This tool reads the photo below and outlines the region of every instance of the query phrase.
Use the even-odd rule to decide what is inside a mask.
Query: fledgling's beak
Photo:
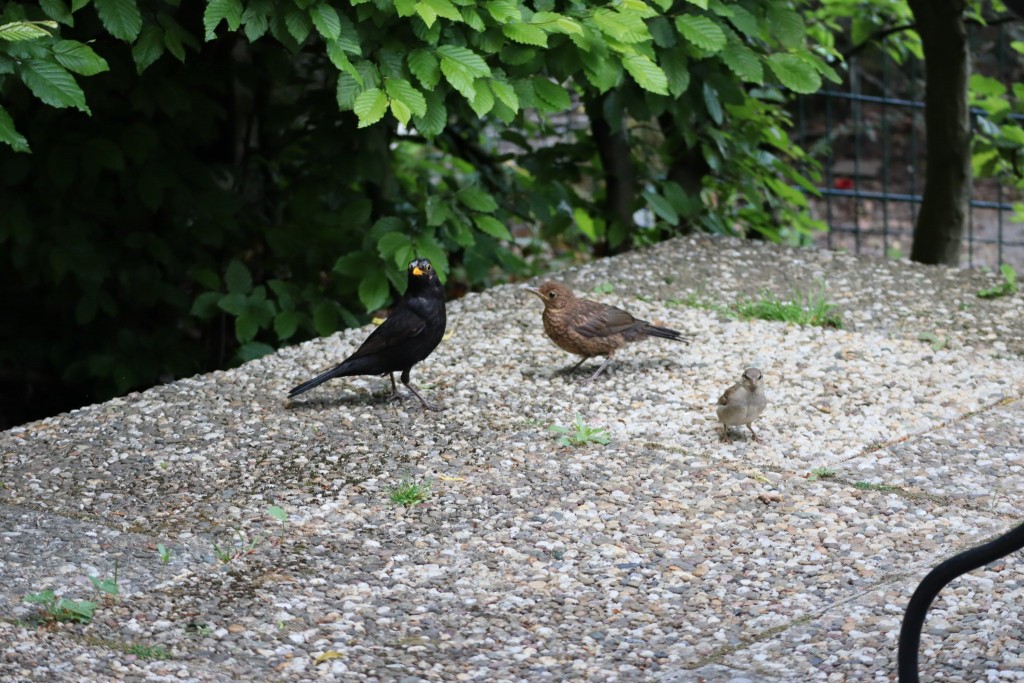
[[[544,298],[539,289],[530,287],[523,287],[524,290],[533,294],[537,296],[543,300]]]

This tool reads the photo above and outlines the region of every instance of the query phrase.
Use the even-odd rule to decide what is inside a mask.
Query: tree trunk
[[[687,146],[674,115],[668,111],[658,117],[659,126],[665,138],[664,144],[668,179],[678,184],[687,195],[699,198],[705,177],[711,170],[699,145]],[[681,216],[681,222],[676,226],[678,234],[690,234],[700,228],[691,216]]]
[[[926,67],[925,115],[927,164],[923,200],[915,227],[911,259],[921,263],[958,265],[965,220],[968,214],[971,189],[971,124],[968,103],[968,84],[970,73],[970,61],[964,17],[965,0],[908,0],[922,41]]]
[[[594,139],[604,172],[605,192],[603,207],[608,226],[605,241],[595,250],[598,256],[621,252],[629,247],[629,238],[635,227],[633,219],[637,196],[635,171],[633,167],[629,142],[621,121],[608,122],[604,109],[605,96],[601,96],[587,103],[586,109]],[[623,239],[609,239],[617,233]]]

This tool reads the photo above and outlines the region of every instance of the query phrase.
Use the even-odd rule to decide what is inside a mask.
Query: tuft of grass
[[[980,290],[976,293],[979,298],[996,298],[1009,295],[1018,291],[1017,280],[1015,269],[1009,264],[1001,264],[1000,271],[1003,277],[1003,282],[993,287]]]
[[[113,578],[101,578],[98,576],[88,576],[90,581],[96,589],[98,594],[105,594],[113,596],[119,595],[120,591],[118,582],[119,566],[119,560],[115,557],[114,572]]]
[[[134,655],[145,660],[166,660],[171,658],[171,654],[164,647],[159,645],[153,646],[138,644],[131,644],[121,648],[123,652]]]
[[[732,318],[745,319],[752,318],[824,327],[842,328],[842,318],[835,310],[835,305],[827,302],[824,283],[822,283],[820,289],[817,293],[794,291],[788,300],[784,300],[767,290],[762,290],[759,298],[742,300],[729,306],[720,305],[703,297],[698,293],[691,293],[682,299],[672,299],[664,302],[668,305],[679,305],[717,312]]]
[[[394,504],[409,507],[422,503],[430,496],[431,490],[431,486],[429,482],[420,483],[413,481],[404,481],[389,490],[389,499]]]
[[[827,467],[820,467],[811,470],[809,478],[811,480],[822,480],[832,478],[836,476],[836,471]]]
[[[67,622],[75,622],[85,624],[91,623],[97,603],[85,600],[79,601],[56,597],[53,590],[48,589],[34,594],[26,595],[22,600],[27,603],[39,605],[43,611],[43,615],[46,621]]]
[[[767,290],[763,290],[759,299],[750,299],[733,304],[738,317],[745,319],[753,318],[806,325],[825,327],[842,328],[842,320],[840,315],[834,311],[835,305],[827,302],[823,283],[818,293],[794,291],[788,300],[784,300]]]
[[[929,343],[933,351],[938,351],[948,346],[950,339],[947,337],[941,339],[935,334],[926,332],[918,335],[918,340]]]
[[[161,563],[164,566],[168,565],[173,552],[163,544],[158,542],[157,549]]]
[[[563,435],[559,438],[559,443],[564,446],[581,446],[590,443],[598,443],[604,445],[610,443],[611,438],[605,428],[593,427],[585,423],[580,414],[576,412],[574,426],[568,427],[553,425],[547,429]]]
[[[608,294],[614,291],[614,285],[608,282],[604,282],[597,285],[593,288],[593,293],[604,294]]]
[[[895,492],[902,491],[901,487],[885,484],[878,484],[862,481],[854,482],[854,487],[861,490],[866,490],[882,492]]]

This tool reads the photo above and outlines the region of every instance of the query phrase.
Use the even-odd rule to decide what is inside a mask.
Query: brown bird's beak
[[[533,294],[537,296],[543,300],[544,298],[539,289],[538,288],[524,287],[524,290]]]

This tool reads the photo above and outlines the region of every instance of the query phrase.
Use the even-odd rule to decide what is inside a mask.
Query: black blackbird
[[[678,331],[653,325],[646,321],[637,319],[622,309],[586,299],[577,298],[570,288],[560,282],[548,281],[536,289],[530,288],[526,290],[536,295],[544,302],[543,323],[546,334],[557,346],[569,352],[584,357],[568,371],[573,371],[590,357],[604,355],[607,360],[584,382],[589,382],[601,374],[611,361],[615,352],[627,343],[650,337],[657,337],[688,343],[688,339]]]
[[[446,328],[446,312],[444,290],[429,260],[417,259],[409,264],[408,288],[406,294],[397,304],[388,318],[376,328],[356,351],[339,365],[296,387],[289,392],[289,397],[295,396],[336,377],[363,375],[390,375],[394,397],[399,396],[393,373],[401,371],[401,381],[428,409],[437,410],[435,406],[428,403],[410,383],[410,371],[415,364],[429,356],[442,339]]]

